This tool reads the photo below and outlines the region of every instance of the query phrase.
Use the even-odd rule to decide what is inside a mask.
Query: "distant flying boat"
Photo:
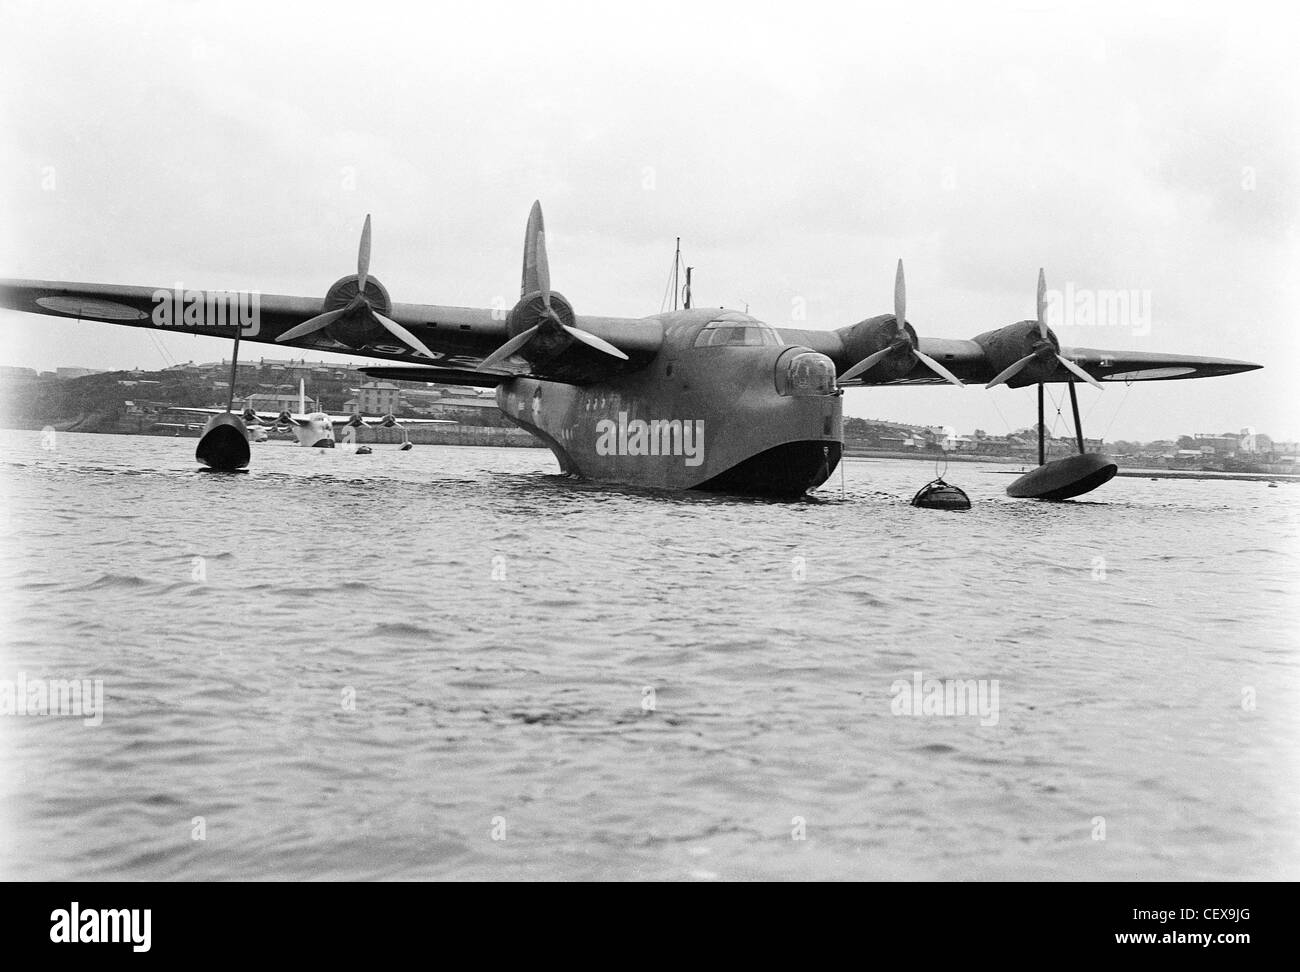
[[[339,441],[337,432],[342,431],[348,444],[347,429],[380,427],[399,429],[403,434],[403,442],[398,445],[400,450],[410,449],[408,426],[457,424],[450,420],[416,419],[398,419],[392,414],[368,418],[357,414],[346,416],[331,415],[324,412],[301,413],[279,412],[258,412],[246,408],[241,415],[250,441],[263,442],[268,440],[268,428],[280,427],[291,430],[299,446],[318,448],[334,448]],[[223,410],[185,407],[169,409],[176,412],[211,415],[221,414]]]
[[[318,448],[334,448],[338,441],[335,431],[342,430],[346,437],[348,429],[379,427],[400,429],[404,438],[398,449],[403,451],[411,449],[407,427],[457,423],[450,420],[418,419],[398,419],[391,413],[382,416],[366,417],[356,414],[344,416],[331,415],[319,410],[310,413],[306,412],[305,382],[300,379],[299,408],[295,414],[285,410],[278,412],[259,412],[247,406],[240,416],[247,430],[250,441],[259,442],[268,440],[267,427],[279,427],[291,430],[299,446]],[[224,410],[212,408],[175,407],[168,411],[195,414],[218,415]],[[367,448],[361,447],[365,455],[371,451]],[[350,444],[350,438],[345,438],[345,444]]]

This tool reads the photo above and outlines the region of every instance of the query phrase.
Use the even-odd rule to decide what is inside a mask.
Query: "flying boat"
[[[371,272],[371,218],[365,216],[355,272],[338,279],[320,298],[257,294],[252,313],[235,319],[203,311],[239,303],[241,294],[162,290],[150,287],[34,280],[0,280],[0,306],[42,315],[255,341],[323,352],[345,352],[395,362],[362,369],[369,377],[493,388],[501,414],[548,446],[564,473],[591,480],[644,487],[797,497],[825,483],[843,457],[842,397],[848,389],[883,386],[980,385],[1038,388],[1041,436],[1043,385],[1066,382],[1073,404],[1080,455],[1041,465],[1008,488],[1010,495],[1061,500],[1096,488],[1116,473],[1108,456],[1084,452],[1075,386],[1226,376],[1262,366],[1228,358],[1063,346],[1044,318],[1045,277],[1039,270],[1037,315],[961,339],[921,336],[906,316],[906,292],[902,261],[896,268],[893,310],[830,331],[779,327],[735,310],[691,307],[635,318],[581,314],[552,284],[541,204],[535,202],[526,224],[519,300],[508,310],[397,302]],[[286,416],[301,441],[332,439],[337,417],[317,413]],[[212,426],[233,430],[240,420],[230,413],[213,417]]]

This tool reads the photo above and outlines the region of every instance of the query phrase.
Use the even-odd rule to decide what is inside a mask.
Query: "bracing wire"
[[[995,395],[987,396],[994,406],[999,416],[1002,421],[1007,435],[1014,431],[1009,422],[1005,417],[1000,408],[997,404]]]
[[[1063,399],[1059,399],[1048,390],[1048,397],[1050,398],[1055,409],[1055,416],[1052,423],[1051,432],[1052,437],[1057,438],[1056,434],[1059,427],[1064,420],[1063,413]]]
[[[1110,431],[1122,410],[1134,383],[1130,381],[1125,383],[1126,386],[1124,394],[1120,402],[1105,429],[1102,438],[1108,440]]]
[[[175,361],[162,344],[152,329],[147,329],[147,332],[153,344],[168,367],[175,365]]]

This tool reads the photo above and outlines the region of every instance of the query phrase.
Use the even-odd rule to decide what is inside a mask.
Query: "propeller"
[[[1058,347],[1052,341],[1045,322],[1046,296],[1045,272],[1040,268],[1037,288],[1036,311],[1039,340],[1031,353],[1023,357],[1005,369],[986,385],[988,389],[1004,383],[1017,374],[1035,360],[1049,360],[1053,358],[1078,378],[1091,384],[1100,390],[1106,390],[1100,382],[1073,362],[1059,353]]]
[[[564,322],[553,306],[543,218],[540,202],[535,201],[531,210],[526,230],[521,287],[521,301],[533,294],[540,293],[543,307],[539,322],[523,330],[498,348],[478,365],[476,370],[485,371],[494,368],[524,348],[543,330],[561,329],[571,337],[590,347],[621,360],[628,360],[628,355],[612,344],[592,333]]]
[[[371,215],[366,214],[358,252],[357,269],[357,294],[346,306],[317,315],[278,336],[276,342],[287,342],[321,330],[344,319],[363,318],[367,317],[411,348],[432,359],[436,357],[411,331],[374,309],[366,296],[371,252]]]
[[[387,428],[396,428],[402,433],[402,441],[398,447],[398,451],[408,451],[413,448],[413,444],[410,439],[407,427],[401,424],[394,414],[388,413],[375,423],[378,427]]]
[[[409,432],[391,411],[380,418],[368,421],[358,413],[353,413],[343,425],[343,428],[397,428],[401,433],[403,438],[399,446],[399,451],[409,451],[413,446],[409,438]],[[369,449],[368,445],[360,448]]]
[[[905,327],[906,296],[903,263],[900,258],[897,265],[894,296],[894,320],[895,336],[889,345],[858,362],[841,375],[838,380],[842,383],[858,377],[871,369],[882,360],[906,349],[916,358],[941,377],[959,387],[965,386],[957,377],[931,357],[920,351],[913,343]]]

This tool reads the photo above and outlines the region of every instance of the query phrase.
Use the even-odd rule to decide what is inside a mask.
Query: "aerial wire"
[[[674,258],[674,268],[670,271],[661,303],[661,314],[665,311],[667,307],[668,294],[672,291],[674,282],[674,272],[676,268],[676,258]]]

